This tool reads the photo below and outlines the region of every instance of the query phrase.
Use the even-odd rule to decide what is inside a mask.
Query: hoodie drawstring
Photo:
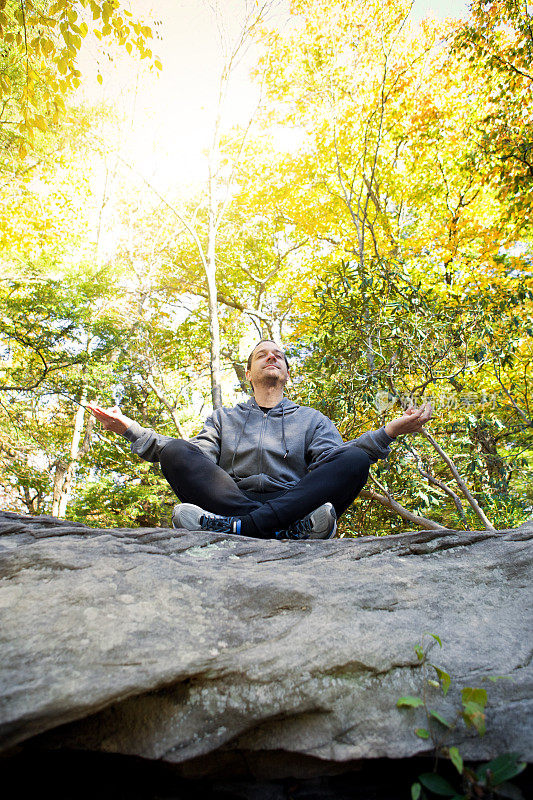
[[[285,427],[284,422],[285,410],[283,404],[282,407],[282,442],[284,446],[285,450],[284,454],[283,459],[286,459],[289,453],[289,448],[288,450],[285,434]]]

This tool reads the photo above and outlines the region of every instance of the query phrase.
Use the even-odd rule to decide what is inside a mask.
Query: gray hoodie
[[[208,417],[201,432],[190,440],[234,479],[238,486],[244,491],[263,492],[285,489],[297,483],[308,471],[313,469],[334,450],[340,447],[358,446],[368,454],[372,463],[389,455],[391,439],[383,427],[376,431],[366,433],[345,444],[333,422],[316,409],[299,405],[285,398],[265,414],[253,397],[230,408],[219,408]],[[134,422],[123,435],[131,442],[131,451],[149,462],[157,462],[162,448],[173,439],[142,427]]]

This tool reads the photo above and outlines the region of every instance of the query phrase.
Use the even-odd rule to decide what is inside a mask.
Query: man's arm
[[[220,416],[215,412],[207,417],[205,421],[202,429],[196,436],[192,437],[189,441],[201,449],[203,453],[209,457],[214,463],[219,464],[221,448],[221,437]]]
[[[152,463],[159,461],[159,455],[162,448],[173,438],[155,432],[151,429],[141,427],[138,423],[123,415],[118,405],[106,410],[92,403],[88,403],[87,407],[103,425],[106,430],[110,430],[124,436],[130,443],[131,452]],[[189,441],[199,447],[213,462],[218,463],[220,455],[220,429],[218,418],[214,414],[207,418],[202,429],[198,435]]]
[[[377,431],[365,433],[348,443],[359,447],[367,452],[372,463],[383,458],[387,458],[390,452],[390,446],[393,440],[402,435],[419,432],[427,421],[431,418],[433,411],[431,403],[426,403],[418,409],[411,404],[401,417],[391,421]]]
[[[377,460],[387,458],[390,452],[389,446],[392,442],[392,437],[388,435],[383,427],[378,430],[366,432],[357,438],[348,442],[344,442],[337,428],[329,418],[320,414],[319,422],[314,431],[312,439],[307,448],[307,457],[309,461],[309,470],[313,469],[321,463],[334,450],[341,447],[357,446],[366,452],[370,459],[371,463],[375,463]]]
[[[356,439],[343,443],[341,436],[331,420],[323,416],[320,423],[317,427],[308,451],[311,458],[310,470],[318,465],[328,454],[332,450],[342,445],[359,447],[369,454],[371,463],[375,463],[377,460],[387,458],[390,452],[390,446],[395,438],[401,435],[419,432],[424,424],[431,418],[433,411],[431,404],[426,402],[420,409],[410,406],[402,416],[390,422],[376,431],[371,431],[364,433]]]
[[[134,421],[122,414],[118,405],[105,410],[93,403],[88,403],[87,407],[102,424],[106,430],[110,430],[123,436],[130,442],[130,448],[133,453],[152,463],[158,462],[161,449],[173,438],[162,435],[150,429],[144,428]]]

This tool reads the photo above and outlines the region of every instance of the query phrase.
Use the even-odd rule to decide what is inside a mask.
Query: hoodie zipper
[[[260,491],[263,491],[263,444],[264,432],[265,432],[268,413],[262,412],[263,416],[262,424],[260,433],[259,446],[259,464],[260,484]]]

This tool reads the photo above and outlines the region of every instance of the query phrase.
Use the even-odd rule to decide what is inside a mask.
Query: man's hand
[[[412,404],[407,408],[402,416],[386,424],[385,429],[386,433],[392,438],[405,434],[419,432],[423,426],[433,415],[433,409],[431,403],[427,402],[418,409]]]
[[[108,409],[104,409],[92,403],[88,403],[87,407],[94,415],[99,422],[101,422],[104,428],[120,434],[123,434],[132,423],[133,421],[122,414],[119,407],[115,406]]]

